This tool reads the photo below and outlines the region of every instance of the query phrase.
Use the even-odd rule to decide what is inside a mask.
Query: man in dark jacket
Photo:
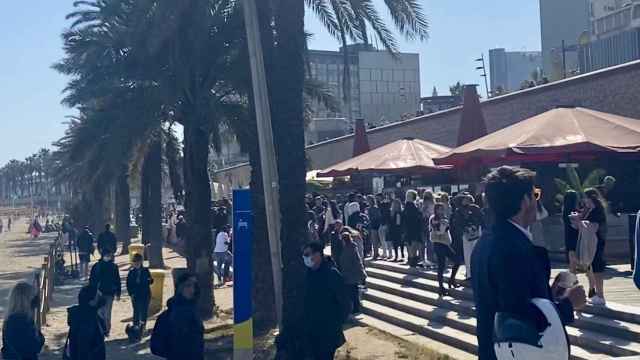
[[[131,297],[133,310],[133,325],[138,327],[144,331],[146,327],[148,309],[151,296],[150,286],[153,282],[149,269],[144,267],[143,262],[143,258],[141,254],[135,254],[133,257],[132,267],[128,274],[126,283],[127,291]]]
[[[98,309],[104,305],[103,300],[100,298],[98,303],[92,303],[96,297],[96,289],[89,286],[81,288],[78,297],[78,304],[67,309],[68,315],[69,335],[68,353],[70,356],[71,360],[104,360],[106,357],[104,329],[106,325],[102,317],[98,316]]]
[[[99,312],[105,321],[106,325],[105,330],[105,334],[108,338],[111,328],[111,319],[112,307],[114,299],[120,300],[121,292],[121,280],[118,267],[114,262],[113,255],[108,253],[107,253],[92,267],[90,276],[89,285],[100,290],[101,296],[105,302],[104,306],[101,307]]]
[[[76,244],[78,252],[79,262],[79,267],[80,275],[82,279],[86,279],[88,277],[89,269],[88,264],[89,266],[90,259],[94,252],[94,243],[95,239],[88,226],[85,226],[81,233],[77,237]]]
[[[183,246],[185,242],[186,238],[188,234],[188,225],[185,220],[184,216],[180,215],[176,224],[176,236],[178,240],[178,244],[179,246]]]
[[[545,278],[543,266],[537,262],[531,239],[531,235],[527,229],[536,219],[536,202],[533,196],[535,173],[525,169],[514,168],[505,166],[493,171],[486,179],[486,194],[490,209],[494,214],[496,222],[492,231],[481,238],[476,245],[471,258],[473,292],[476,306],[477,320],[478,355],[480,360],[496,360],[493,341],[495,314],[500,313],[511,314],[535,326],[541,333],[547,326],[547,320],[540,310],[530,302],[534,298],[541,298],[553,300],[549,285]],[[583,287],[575,287],[566,291],[566,297],[556,302],[560,317],[565,325],[573,320],[573,310],[584,306],[586,299]]]
[[[304,304],[304,330],[309,346],[309,352],[313,360],[327,360],[334,359],[335,351],[346,342],[343,331],[343,325],[350,311],[350,304],[345,292],[345,283],[333,260],[323,255],[323,245],[313,242],[306,245],[303,250],[303,257],[305,265],[308,269],[306,274]]]
[[[415,204],[418,195],[413,189],[406,192],[406,200],[404,209],[401,215],[403,232],[405,241],[409,246],[408,264],[412,267],[417,267],[422,254],[422,248],[424,247],[423,236],[423,225],[424,223],[422,214]]]
[[[105,231],[99,234],[97,243],[98,249],[101,255],[108,254],[115,254],[117,247],[117,240],[115,234],[111,230],[111,225],[106,223],[105,227]]]

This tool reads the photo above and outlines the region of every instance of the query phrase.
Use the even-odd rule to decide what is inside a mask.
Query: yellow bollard
[[[166,274],[165,270],[151,269],[150,272],[153,279],[153,283],[151,286],[151,298],[149,306],[149,315],[157,314],[162,310],[163,306],[163,296],[164,282]]]
[[[129,259],[130,263],[133,263],[133,258],[134,254],[141,254],[143,257],[143,261],[144,259],[144,251],[145,245],[140,243],[135,243],[128,246],[129,254]]]

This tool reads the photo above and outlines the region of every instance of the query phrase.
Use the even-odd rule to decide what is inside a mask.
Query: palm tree
[[[67,103],[102,106],[113,97],[140,99],[146,110],[136,118],[127,106],[119,117],[148,119],[156,122],[145,130],[158,129],[163,121],[177,122],[184,126],[184,163],[183,168],[186,193],[185,205],[190,226],[190,234],[187,244],[188,268],[197,272],[202,292],[200,307],[203,316],[211,316],[214,307],[212,283],[210,216],[210,187],[207,169],[207,161],[210,143],[216,148],[220,142],[217,130],[223,121],[232,121],[228,107],[234,108],[247,102],[226,77],[237,62],[237,49],[242,47],[243,29],[237,2],[229,0],[200,0],[189,2],[169,2],[149,0],[101,0],[90,2],[77,2],[81,9],[69,15],[75,20],[71,31],[65,34],[66,51],[71,55],[57,67],[64,72],[76,76],[69,86],[82,91],[74,91],[67,96]],[[172,177],[176,180],[176,160],[171,158]]]
[[[339,1],[311,0],[304,2],[297,0],[280,0],[269,6],[258,2],[263,48],[265,52],[265,65],[267,69],[276,153],[280,189],[285,189],[280,198],[282,229],[281,235],[283,266],[283,296],[284,300],[283,325],[280,344],[290,350],[287,355],[291,358],[301,358],[299,336],[302,317],[302,293],[304,268],[300,259],[300,248],[306,237],[304,220],[298,215],[304,211],[303,204],[305,185],[306,162],[304,148],[304,114],[303,97],[305,77],[304,51],[306,44],[304,25],[305,3],[318,14],[329,31],[344,44],[346,38],[368,39],[366,34],[369,27],[388,50],[397,51],[392,34],[372,9],[373,3],[367,0]],[[426,38],[426,26],[416,1],[411,0],[388,0],[384,2],[391,11],[396,28],[406,37]],[[349,87],[349,66],[345,66],[344,84]],[[347,88],[344,92],[348,97],[352,91]]]

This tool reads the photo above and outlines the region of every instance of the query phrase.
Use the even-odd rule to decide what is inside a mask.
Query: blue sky
[[[72,0],[33,0],[28,2],[20,1],[3,1],[0,13],[0,100],[0,166],[13,158],[22,159],[42,147],[51,147],[51,143],[63,135],[65,116],[70,115],[73,111],[60,105],[61,92],[65,85],[66,79],[50,69],[50,65],[62,57],[60,34],[67,24],[64,17],[72,8]],[[448,93],[448,86],[458,81],[465,83],[481,83],[473,60],[484,52],[486,57],[489,48],[502,47],[513,50],[540,50],[539,13],[538,0],[500,0],[482,1],[420,0],[431,23],[430,39],[422,43],[409,43],[401,40],[401,51],[420,53],[422,95],[429,95],[435,85],[441,94]],[[322,32],[321,25],[309,14],[307,19],[307,29],[315,34],[309,47],[316,49],[336,50],[338,46],[334,39]],[[382,0],[376,0],[383,13]]]

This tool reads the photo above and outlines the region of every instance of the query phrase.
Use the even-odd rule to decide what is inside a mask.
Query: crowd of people
[[[353,193],[333,199],[319,194],[308,194],[306,198],[308,242],[303,248],[302,257],[307,270],[304,297],[306,318],[303,327],[311,355],[316,360],[333,359],[337,349],[344,344],[343,324],[361,311],[360,296],[366,289],[365,259],[401,262],[417,271],[421,269],[436,271],[440,296],[447,297],[451,289],[461,286],[456,282],[458,269],[465,265],[465,285],[473,287],[478,321],[479,359],[496,359],[494,345],[497,314],[509,314],[538,325],[545,322],[530,304],[534,297],[554,302],[563,325],[573,321],[573,311],[584,306],[589,298],[592,305],[605,306],[603,275],[606,264],[604,253],[607,232],[606,203],[597,189],[586,189],[583,194],[570,191],[565,194],[562,213],[569,270],[551,286],[551,264],[542,222],[549,214],[542,203],[542,190],[535,187],[535,174],[525,169],[502,166],[488,175],[479,195],[464,191],[457,193],[408,190],[403,194],[392,193],[369,195]],[[67,240],[76,244],[80,260],[80,276],[88,281],[78,295],[78,305],[68,309],[69,333],[65,351],[69,359],[106,359],[104,340],[110,336],[112,305],[123,295],[118,266],[114,262],[118,242],[109,224],[97,237],[85,226],[79,233],[68,219],[61,228]],[[152,353],[168,359],[201,359],[203,355],[203,328],[195,307],[199,293],[196,277],[187,273],[176,279],[175,296],[168,301],[168,309],[158,317],[150,344]],[[7,359],[35,359],[45,340],[35,327],[32,315],[37,298],[31,285],[19,283],[12,291],[3,329],[3,356]],[[126,280],[126,289],[132,301],[132,331],[140,336],[145,330],[153,280],[140,255],[135,255]],[[230,280],[232,233],[230,226],[230,204],[223,204],[212,213],[214,241],[214,268],[220,284]],[[588,294],[568,275],[585,272],[589,280]],[[186,224],[176,212],[169,212],[168,217],[176,219],[174,229],[177,240],[181,237],[180,222]],[[90,259],[97,250],[99,260],[89,269]],[[445,272],[449,266],[451,270],[445,289]]]
[[[607,232],[606,202],[598,189],[586,189],[583,194],[570,191],[564,195],[563,215],[565,231],[565,246],[569,263],[568,271],[560,273],[551,287],[551,265],[548,242],[544,238],[543,220],[550,215],[542,203],[542,189],[535,187],[535,174],[525,169],[502,167],[487,176],[480,194],[465,192],[450,195],[442,192],[407,190],[402,199],[396,193],[369,195],[353,193],[333,199],[317,194],[308,194],[306,198],[307,228],[311,242],[303,250],[304,263],[308,268],[305,304],[310,313],[316,313],[321,326],[307,329],[315,359],[332,359],[335,351],[344,341],[342,330],[334,324],[360,311],[360,293],[364,288],[366,277],[364,259],[402,262],[416,270],[423,268],[437,271],[440,296],[447,296],[450,289],[458,287],[456,276],[460,266],[465,264],[466,278],[465,285],[473,287],[478,314],[478,337],[480,348],[480,359],[496,359],[493,348],[494,320],[496,314],[504,312],[524,316],[536,324],[542,323],[529,303],[534,297],[548,299],[556,304],[562,323],[567,324],[573,321],[573,311],[582,308],[588,300],[594,306],[605,306],[603,275],[606,265],[604,252]],[[577,273],[586,273],[589,281],[588,294],[577,282]],[[447,290],[444,285],[444,272],[451,266]],[[326,246],[330,248],[330,256],[325,255]]]

